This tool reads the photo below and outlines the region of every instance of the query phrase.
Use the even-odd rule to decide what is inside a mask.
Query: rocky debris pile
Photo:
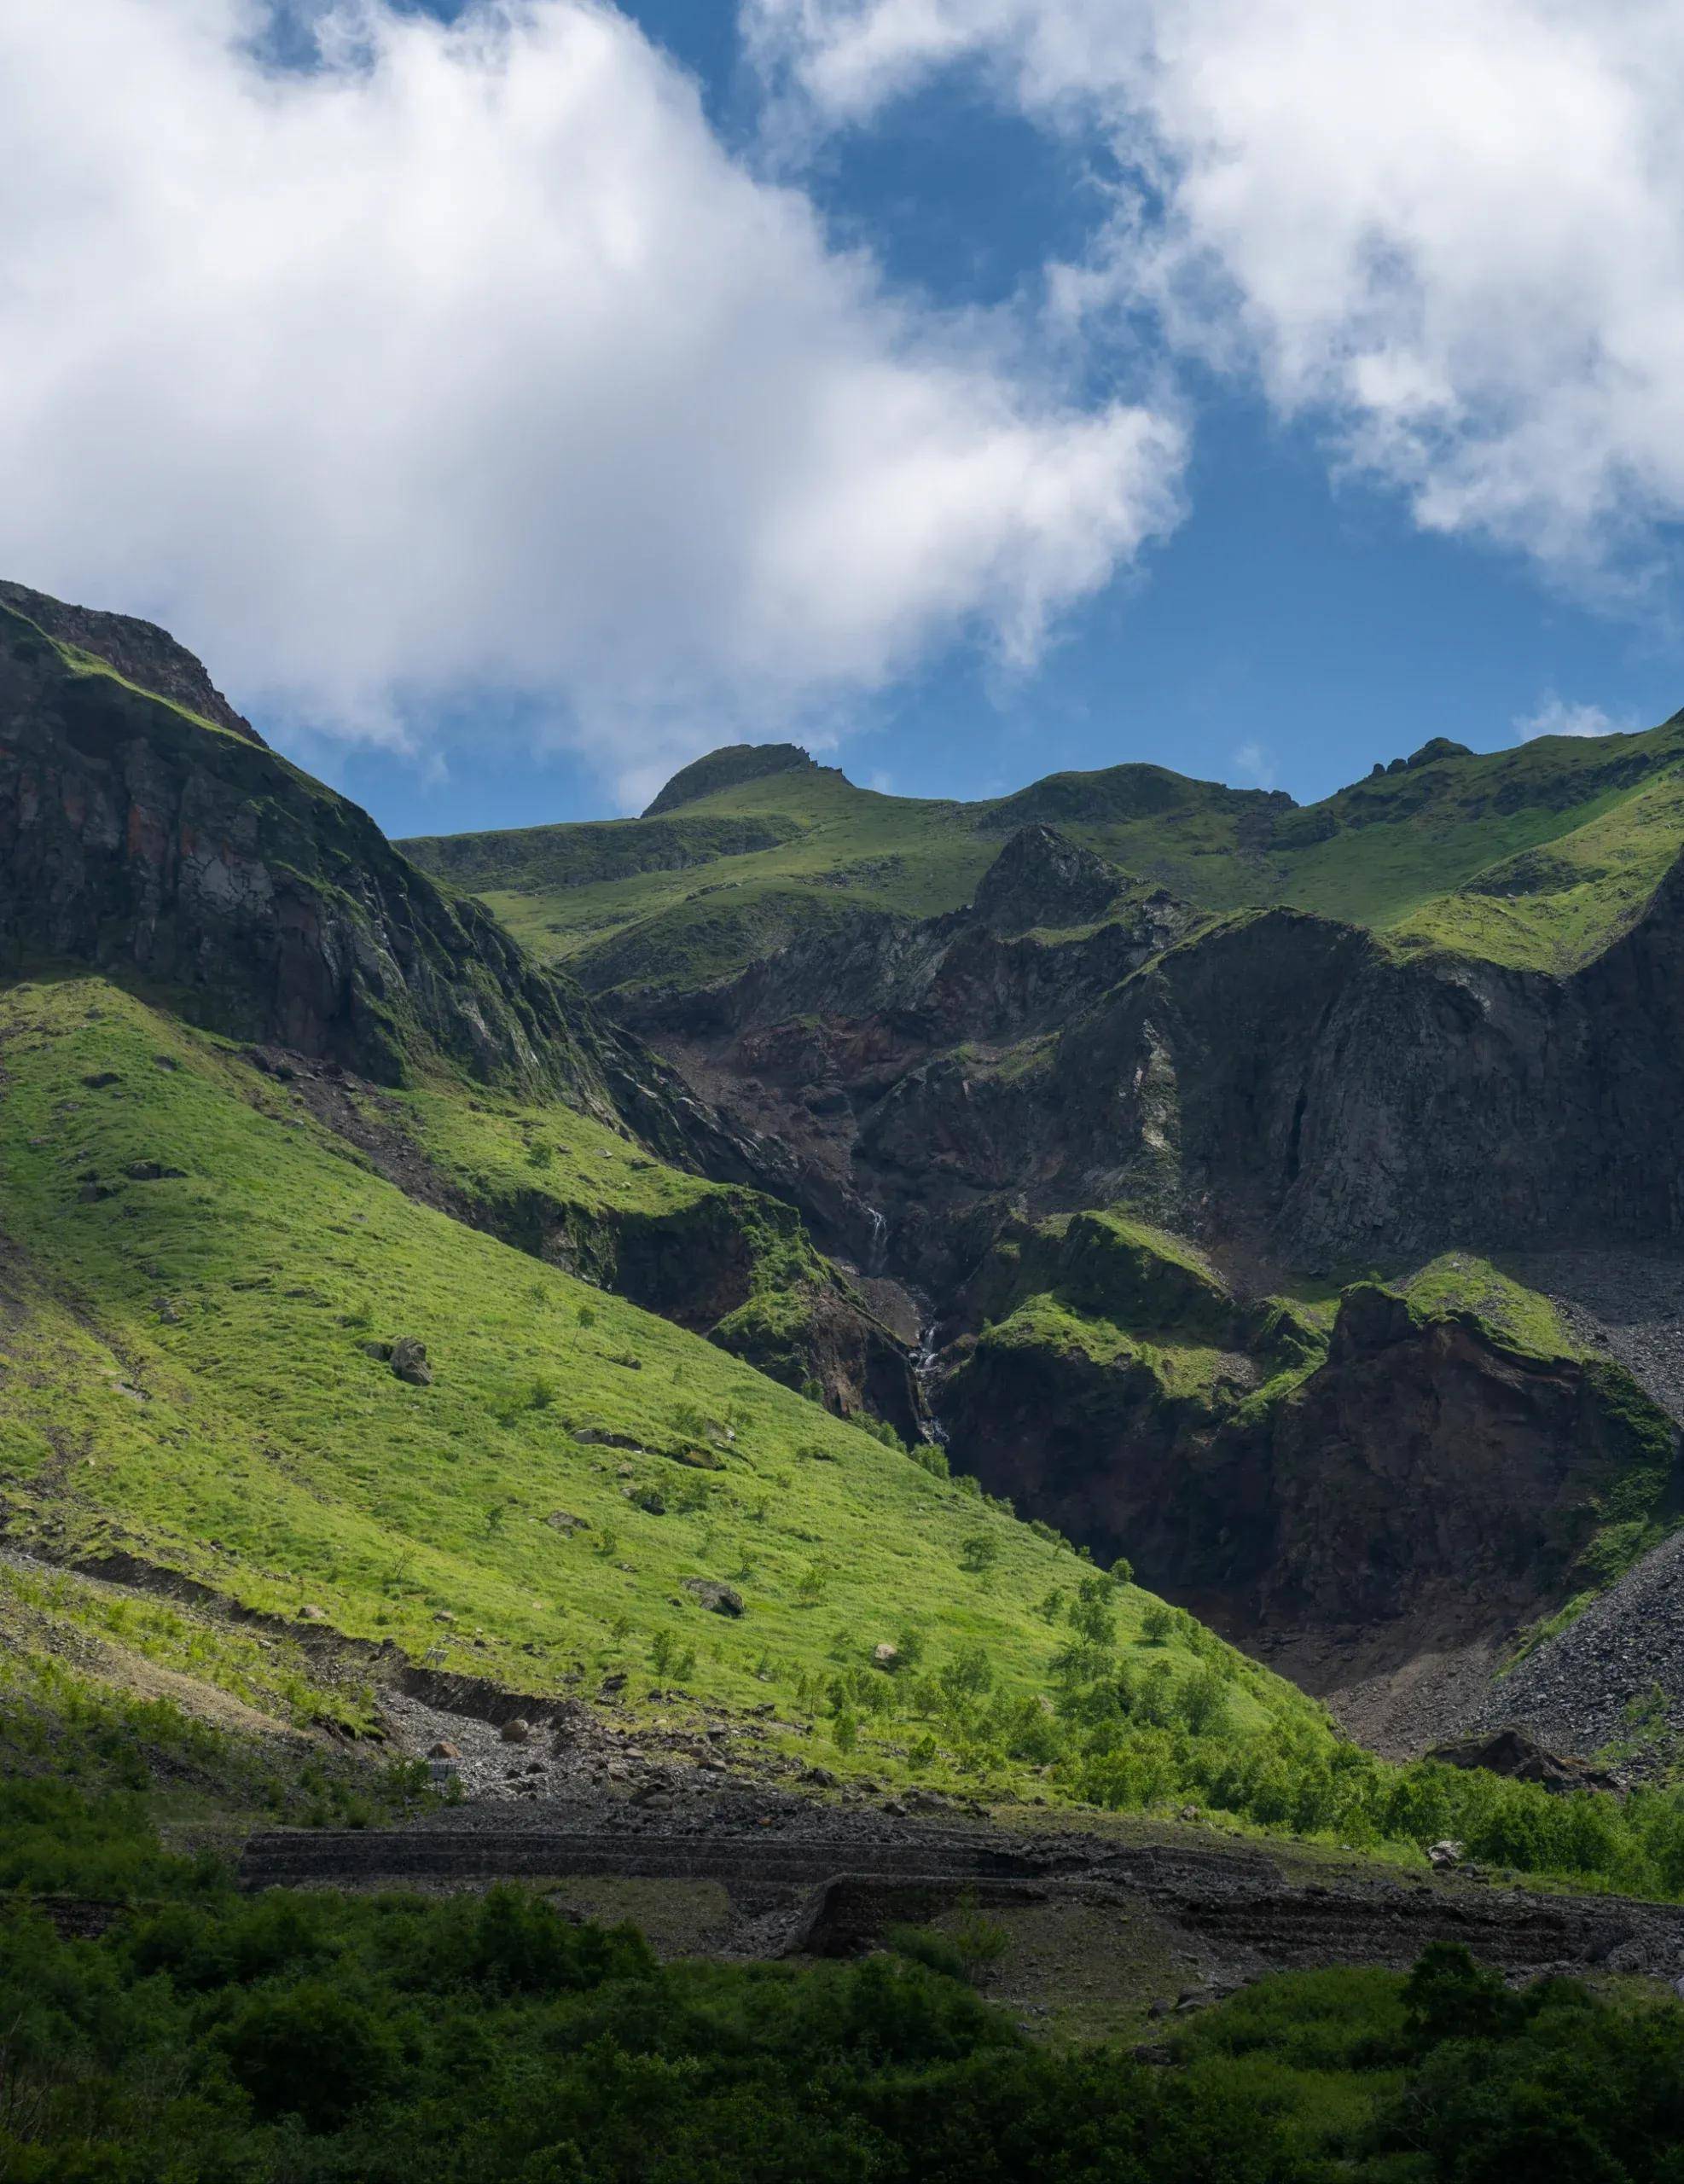
[[[1684,1425],[1684,1261],[1669,1255],[1633,1251],[1575,1251],[1531,1254],[1513,1262],[1519,1279],[1552,1296],[1577,1339],[1592,1351],[1611,1356],[1627,1368],[1653,1400]]]
[[[1631,1747],[1622,1770],[1635,1775],[1653,1772],[1670,1757],[1684,1733],[1684,1532],[1661,1542],[1561,1631],[1538,1646],[1496,1682],[1473,1726],[1488,1730],[1518,1725],[1552,1747],[1594,1755],[1608,1747]]]

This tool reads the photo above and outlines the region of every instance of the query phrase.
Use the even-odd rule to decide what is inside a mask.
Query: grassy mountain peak
[[[815,762],[803,746],[788,743],[761,745],[740,744],[720,747],[690,764],[671,777],[644,810],[643,818],[652,818],[747,782],[787,771],[815,769]]]

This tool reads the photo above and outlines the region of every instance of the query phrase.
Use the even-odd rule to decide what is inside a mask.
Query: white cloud
[[[1637,581],[1658,549],[1654,526],[1684,514],[1684,10],[1671,0],[1372,0],[1345,7],[1321,0],[746,0],[765,65],[796,87],[820,122],[857,124],[931,72],[961,61],[990,69],[1002,95],[1053,129],[1102,139],[1152,187],[1121,202],[1112,228],[1060,284],[1066,308],[1083,319],[1149,299],[1179,345],[1257,375],[1278,409],[1331,424],[1340,455],[1404,489],[1422,526],[1489,536],[1587,581]]]
[[[1277,768],[1275,752],[1258,740],[1249,740],[1238,746],[1233,753],[1232,763],[1236,771],[1253,786],[1263,789],[1272,788],[1275,783]]]
[[[1545,736],[1596,737],[1631,731],[1633,723],[1629,718],[1616,719],[1598,705],[1565,701],[1554,693],[1548,694],[1531,715],[1516,717],[1513,723],[1519,741],[1524,741]]]
[[[279,706],[339,732],[398,741],[434,706],[487,683],[534,700],[636,794],[677,759],[880,685],[933,646],[978,638],[1011,663],[1033,659],[1051,622],[1174,521],[1182,438],[1169,416],[1126,403],[1073,407],[989,345],[987,328],[897,303],[868,259],[830,249],[806,198],[752,177],[711,134],[690,83],[624,18],[596,0],[474,0],[452,27],[375,0],[313,11],[323,64],[305,73],[265,72],[251,52],[270,18],[257,0],[9,0],[0,9],[0,568],[31,584],[168,620],[242,702]]]

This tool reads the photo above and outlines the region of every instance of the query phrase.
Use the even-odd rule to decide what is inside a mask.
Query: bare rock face
[[[597,1031],[582,996],[535,968],[492,919],[471,903],[450,902],[394,851],[366,815],[282,761],[247,733],[219,733],[108,674],[76,668],[41,624],[0,601],[0,961],[29,954],[85,961],[118,975],[133,972],[183,994],[187,1008],[215,1029],[334,1060],[380,1083],[401,1081],[416,1058],[438,1054],[473,1073],[608,1106],[606,1077],[624,1043]],[[156,645],[107,645],[137,673],[150,672],[212,717],[215,694],[200,669],[155,631]],[[67,608],[47,618],[66,630],[114,620]]]
[[[67,604],[13,582],[0,581],[0,603],[13,608],[53,638],[105,661],[125,679],[261,746],[263,739],[213,684],[203,665],[165,630],[142,619]]]
[[[1669,1420],[1617,1368],[1571,1354],[1535,1356],[1466,1312],[1420,1313],[1394,1292],[1361,1283],[1346,1291],[1324,1360],[1309,1370],[1257,1342],[1232,1303],[1228,1333],[1237,1345],[1230,1379],[1182,1389],[1155,1364],[1152,1345],[1088,1347],[1082,1340],[962,1341],[949,1354],[940,1412],[981,1481],[1108,1559],[1126,1554],[1144,1584],[1208,1611],[1231,1633],[1451,1627],[1466,1635],[1505,1634],[1590,1577],[1572,1575],[1611,1508],[1645,1519],[1664,1513],[1677,1489],[1678,1437]],[[1177,1303],[1182,1340],[1223,1341],[1219,1298],[1195,1299],[1205,1321]]]

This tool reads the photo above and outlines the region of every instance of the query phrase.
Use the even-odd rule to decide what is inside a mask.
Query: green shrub
[[[332,2131],[342,2126],[358,2107],[386,2094],[399,2074],[399,2045],[392,2027],[363,2003],[325,1981],[304,1983],[286,1992],[255,1995],[229,2026],[224,2040],[231,2076],[251,2099],[257,2116],[266,2122],[296,2114],[312,2132]]]

